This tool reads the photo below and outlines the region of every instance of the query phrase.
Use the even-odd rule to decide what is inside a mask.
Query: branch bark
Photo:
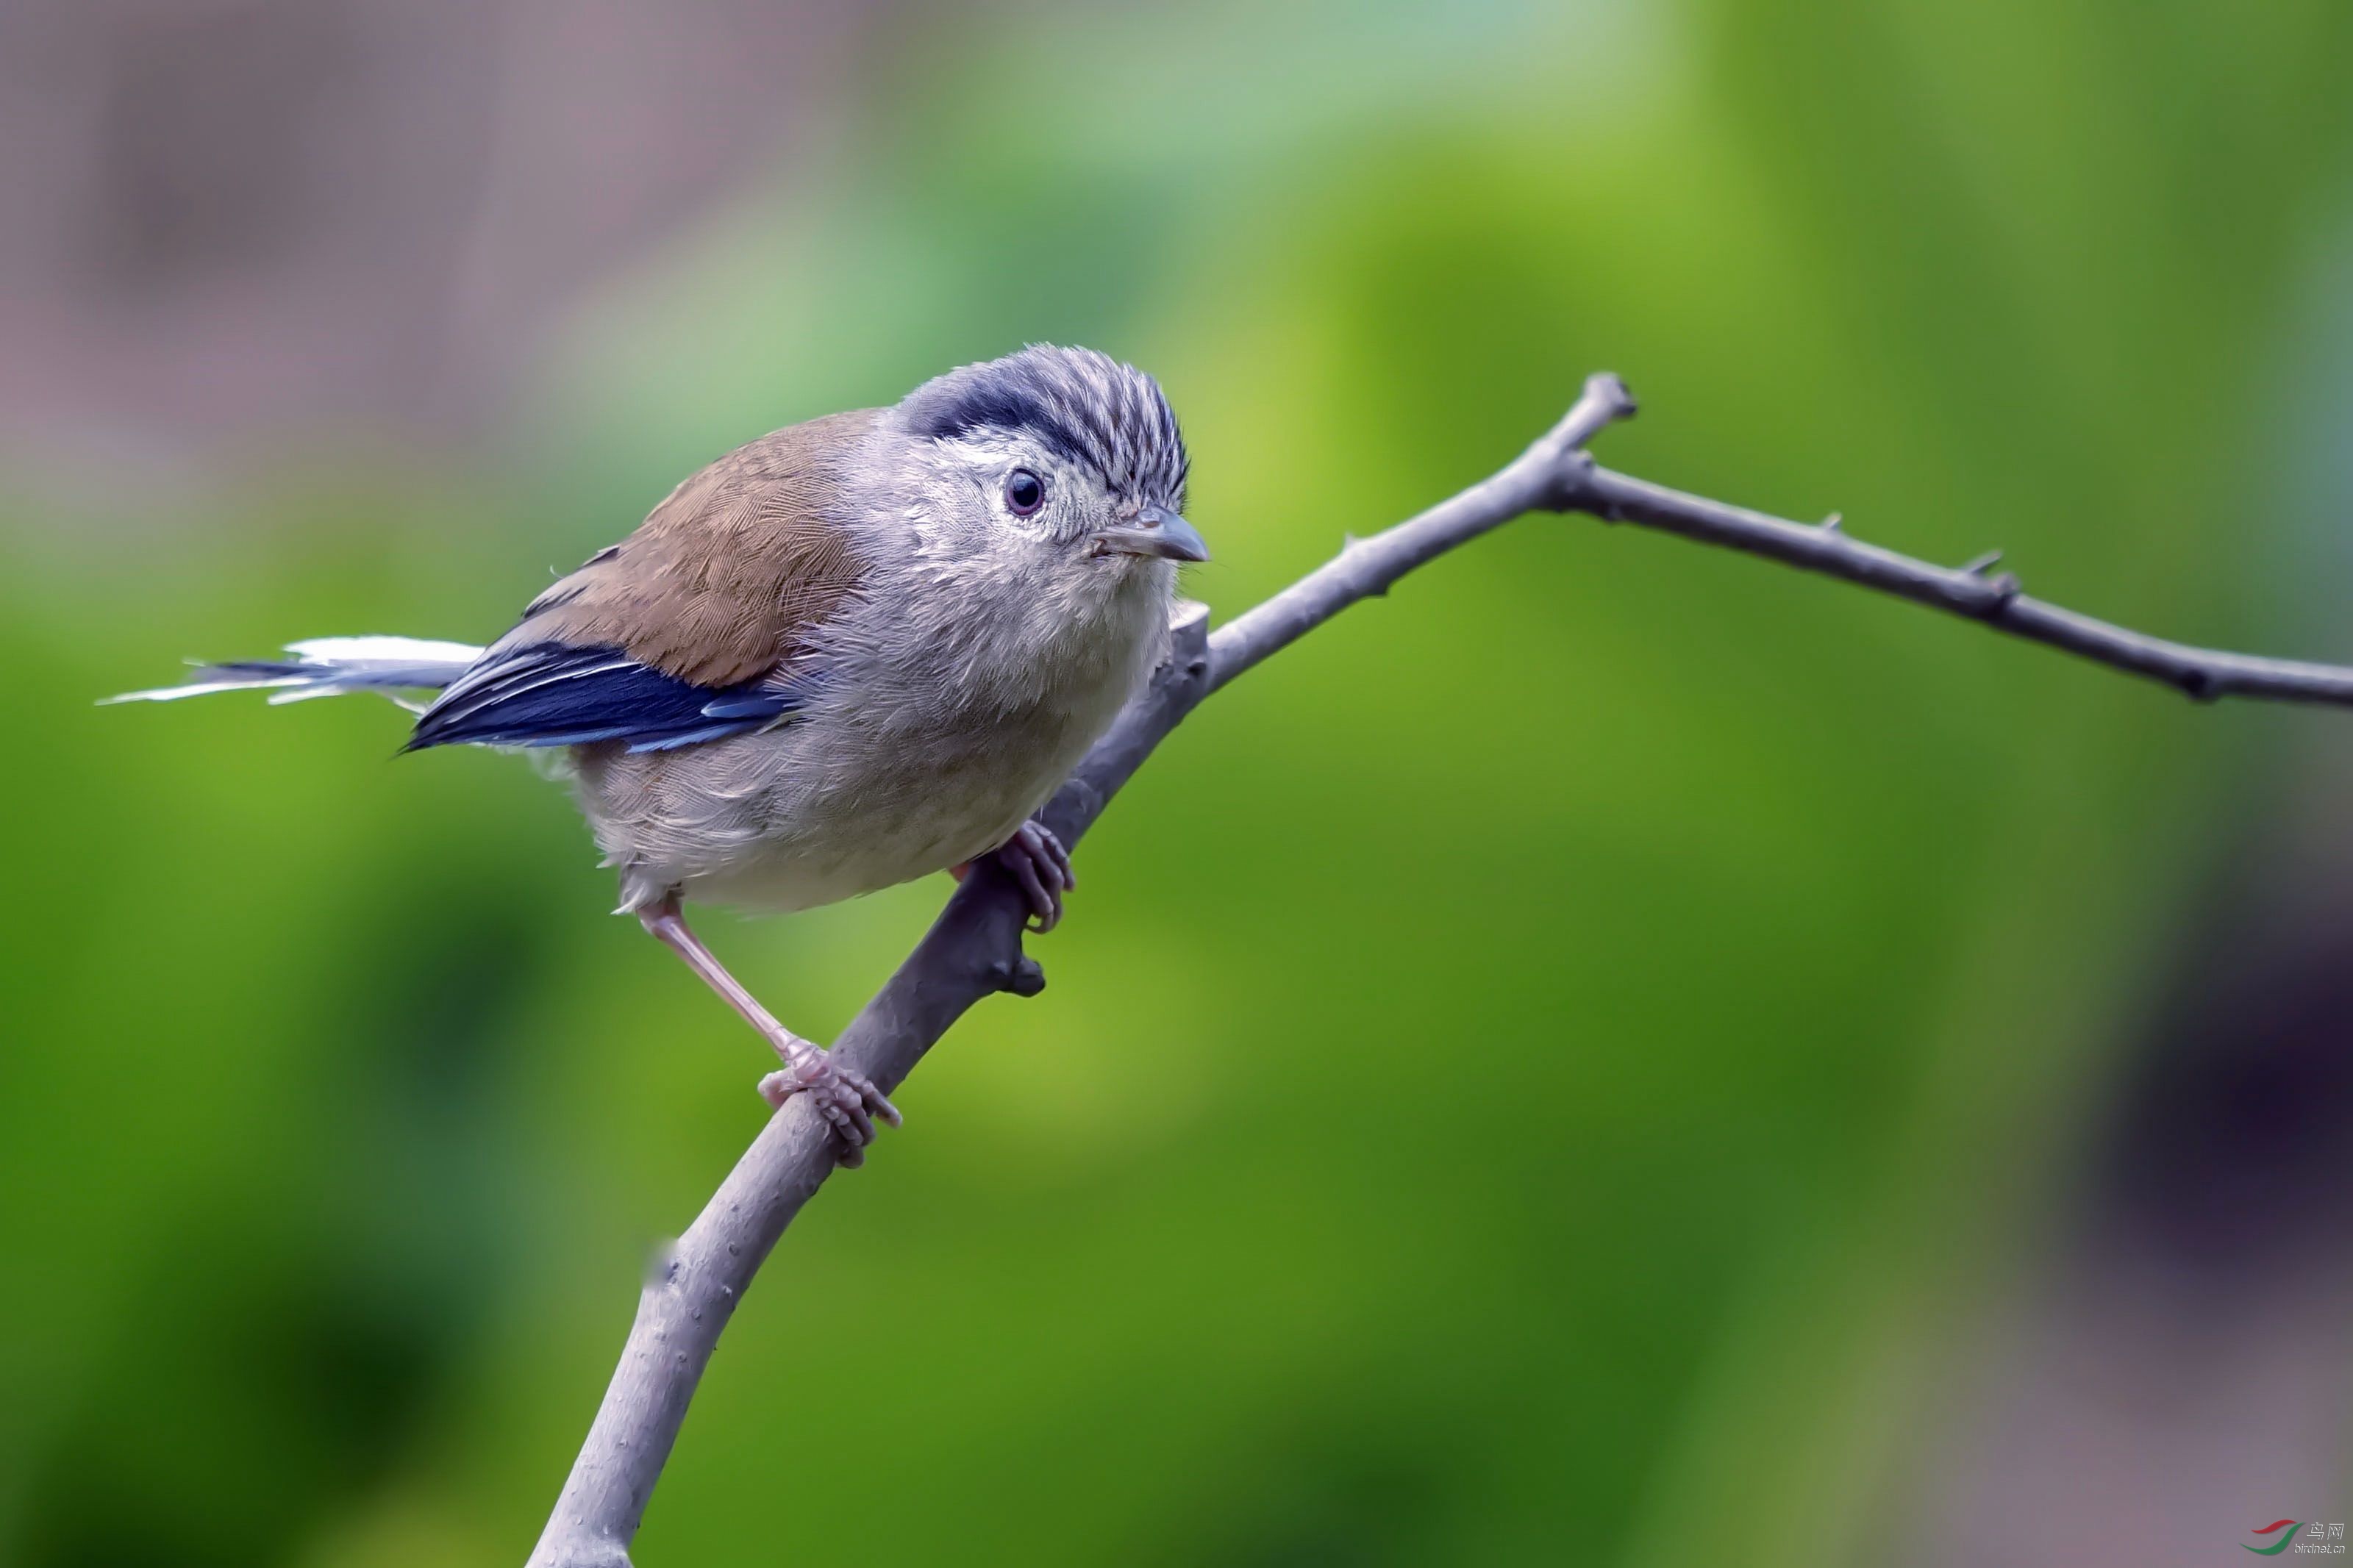
[[[1380,534],[1351,542],[1335,560],[1210,634],[1204,606],[1180,605],[1168,660],[1039,815],[1067,845],[1075,845],[1153,750],[1204,698],[1355,603],[1380,594],[1415,567],[1530,510],[1575,511],[1661,529],[1874,588],[2173,686],[2201,700],[2228,695],[2353,705],[2353,669],[2190,647],[2148,637],[2024,596],[2014,575],[1987,575],[1997,556],[1947,569],[1848,538],[1837,523],[1797,524],[1630,478],[1598,467],[1582,447],[1607,425],[1633,415],[1636,402],[1615,375],[1595,374],[1559,423],[1496,474]],[[536,1568],[628,1568],[628,1552],[712,1349],[756,1272],[795,1215],[836,1168],[828,1126],[796,1098],[771,1119],[687,1231],[654,1262],[613,1380],[532,1558]],[[992,863],[983,862],[953,896],[925,937],[835,1043],[840,1058],[891,1091],[969,1006],[997,991],[1033,996],[1044,987],[1043,973],[1021,950],[1025,900]]]

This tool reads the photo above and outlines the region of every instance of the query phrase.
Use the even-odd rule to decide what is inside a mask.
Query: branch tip
[[[1633,418],[1640,412],[1640,402],[1617,373],[1604,371],[1592,374],[1585,382],[1584,395],[1602,406],[1609,421],[1620,421]]]

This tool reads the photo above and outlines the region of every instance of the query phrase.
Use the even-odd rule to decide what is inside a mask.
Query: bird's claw
[[[840,1137],[844,1149],[839,1163],[852,1168],[863,1164],[865,1146],[875,1140],[877,1119],[895,1128],[902,1124],[902,1116],[872,1081],[861,1074],[837,1065],[827,1052],[810,1046],[790,1055],[786,1067],[760,1079],[757,1091],[771,1106],[779,1109],[795,1094],[807,1094],[813,1106]]]
[[[995,852],[995,858],[1020,887],[1030,907],[1027,929],[1040,933],[1051,931],[1063,917],[1063,892],[1075,889],[1075,875],[1069,852],[1056,835],[1038,821],[1026,820],[1007,843]]]

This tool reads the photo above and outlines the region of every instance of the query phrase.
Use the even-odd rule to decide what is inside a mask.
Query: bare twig
[[[2150,637],[2024,595],[2014,574],[1987,574],[2000,557],[1995,551],[1958,568],[1946,568],[1860,542],[1842,531],[1836,515],[1820,527],[1788,521],[1615,473],[1589,463],[1569,474],[1556,505],[1613,521],[1633,522],[1777,560],[1985,623],[1995,629],[2174,687],[2197,700],[2232,696],[2291,702],[2353,705],[2353,668],[2211,650]]]
[[[2204,650],[2146,637],[2024,596],[2010,574],[1988,578],[1991,557],[1948,570],[1858,542],[1841,532],[1835,514],[1821,526],[1788,522],[1600,469],[1581,448],[1599,429],[1636,410],[1622,383],[1596,374],[1566,417],[1503,470],[1382,534],[1349,542],[1337,558],[1211,634],[1201,605],[1183,605],[1173,629],[1172,656],[1040,815],[1066,843],[1074,845],[1150,752],[1203,698],[1346,607],[1385,590],[1413,568],[1531,510],[1572,510],[1651,526],[1883,590],[2174,686],[2200,700],[2231,695],[2353,704],[2353,669]],[[791,1219],[835,1168],[835,1148],[825,1122],[796,1098],[771,1119],[684,1235],[654,1263],[617,1372],[531,1562],[552,1568],[627,1568],[627,1552],[709,1357],[743,1293]],[[968,1007],[994,992],[1037,994],[1044,975],[1021,949],[1025,900],[1007,878],[987,862],[958,889],[919,945],[836,1042],[840,1058],[891,1090]]]

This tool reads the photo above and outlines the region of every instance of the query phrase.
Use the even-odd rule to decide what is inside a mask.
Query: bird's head
[[[1092,350],[1038,345],[996,361],[960,367],[918,387],[897,406],[898,422],[923,477],[924,549],[936,558],[1012,559],[1072,585],[1096,582],[1107,587],[1143,575],[1166,583],[1174,577],[1166,563],[1206,561],[1208,549],[1182,514],[1189,463],[1176,418],[1153,377]]]

